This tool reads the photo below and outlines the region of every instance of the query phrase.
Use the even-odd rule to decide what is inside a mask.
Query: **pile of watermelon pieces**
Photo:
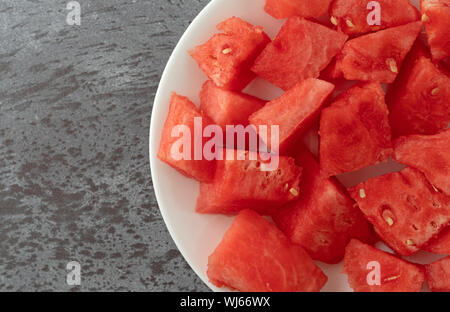
[[[366,18],[368,0],[266,0],[265,11],[276,19],[286,19],[277,36],[272,39],[261,28],[234,16],[216,26],[221,32],[188,52],[209,79],[201,89],[199,108],[186,97],[173,93],[157,157],[183,174],[201,182],[196,209],[197,213],[236,215],[233,223],[209,259],[207,275],[215,286],[245,291],[320,291],[328,279],[314,260],[330,264],[343,261],[349,284],[356,291],[372,292],[385,291],[421,291],[425,280],[432,291],[450,291],[450,77],[450,0],[421,0],[421,13],[406,0],[377,0],[381,7],[381,24],[369,25]],[[170,153],[177,141],[172,135],[174,125],[184,125],[194,133],[194,118],[202,117],[202,127],[216,124],[224,132],[227,125],[279,125],[279,144],[275,146],[268,135],[264,142],[277,158],[277,170],[261,170],[268,158],[251,150],[237,151],[235,146],[224,146],[216,153],[224,155],[241,153],[241,159],[222,157],[217,160],[197,159],[191,150],[192,160],[177,159]],[[347,189],[338,181],[337,176],[384,162],[390,158],[404,165],[404,169],[369,179]],[[243,93],[243,89],[257,76],[286,91],[281,97],[268,101]],[[403,258],[423,250],[445,256],[440,261],[426,265],[412,263]],[[309,131],[316,131],[320,139],[318,152],[303,144],[303,136]],[[375,262],[380,276],[369,283],[370,268]],[[393,250],[391,254],[373,246],[380,240]],[[192,143],[206,144],[205,138],[198,134],[191,137]],[[340,85],[350,86],[344,90],[338,90]]]

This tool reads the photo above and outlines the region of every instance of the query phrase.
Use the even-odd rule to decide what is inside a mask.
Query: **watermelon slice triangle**
[[[347,80],[374,81],[386,83],[392,83],[395,79],[398,73],[404,58],[413,45],[422,27],[422,23],[419,21],[369,34],[351,40],[347,42],[341,52],[337,57],[337,69],[341,71]]]
[[[299,17],[292,17],[287,20],[274,40],[266,46],[262,53],[256,59],[252,69],[257,75],[286,91],[295,86],[296,84],[309,78],[317,78],[322,70],[326,68],[336,54],[340,51],[348,37],[347,35],[324,26]]]
[[[339,95],[336,101],[322,111],[320,123],[320,163],[324,174],[331,176],[353,171],[385,161],[392,154],[391,133],[388,118],[388,109],[385,103],[383,90],[379,83],[361,83],[350,88]]]
[[[226,287],[246,292],[317,292],[323,287],[328,279],[303,248],[290,242],[286,236],[274,225],[253,211],[247,209],[239,213],[215,250],[209,257],[207,274],[211,283],[218,287]]]
[[[363,243],[354,239],[347,246],[344,261],[344,273],[348,275],[348,280],[351,288],[358,292],[417,292],[421,290],[425,279],[424,270],[422,266],[408,262],[393,255]]]
[[[370,13],[374,12],[374,6],[369,6],[369,0],[335,0],[330,7],[331,23],[335,25],[339,31],[341,31],[349,35],[358,35],[379,30],[402,25],[419,20],[420,15],[417,9],[411,4],[409,0],[377,0],[381,12],[380,17],[380,25],[369,25],[368,20]],[[372,7],[371,11],[368,7]]]

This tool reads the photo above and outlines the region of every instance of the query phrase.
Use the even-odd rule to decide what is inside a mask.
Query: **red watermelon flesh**
[[[416,63],[421,57],[431,58],[431,55],[427,46],[423,42],[422,38],[419,36],[416,40],[413,46],[405,58],[402,64],[400,71],[393,84],[389,86],[386,96],[386,102],[390,111],[390,120],[392,124],[392,114],[393,104],[396,100],[397,97],[401,96],[402,90],[404,86],[408,83],[408,79],[411,79],[411,71],[413,70]],[[396,133],[395,129],[399,126],[391,124],[391,128],[393,132],[393,136],[395,137]]]
[[[250,210],[243,210],[235,219],[218,246],[208,260],[208,267],[207,274],[211,282],[218,287],[224,286],[246,292],[317,292],[323,287],[327,280],[325,275],[302,248],[289,242],[282,232],[255,212]]]
[[[431,58],[431,55],[429,49],[424,42],[423,38],[420,35],[416,40],[411,49],[408,53],[404,60],[399,74],[396,79],[395,84],[400,80],[405,78],[404,76],[410,72],[416,61],[422,57]]]
[[[423,20],[426,31],[429,45],[430,45],[432,55],[434,60],[439,61],[450,56],[450,0],[421,0],[422,22]]]
[[[265,101],[249,95],[239,92],[232,91],[217,87],[210,79],[204,84],[200,93],[200,101],[201,99],[200,109],[204,114],[208,116],[225,131],[227,125],[248,125],[248,117],[254,112],[264,107]]]
[[[346,248],[344,262],[344,273],[348,275],[348,280],[351,288],[358,292],[419,292],[422,288],[423,283],[425,279],[424,269],[420,266],[401,259],[389,253],[385,252],[354,239],[350,242]],[[373,262],[379,263],[379,285],[371,283],[372,279],[371,272],[374,272]]]
[[[346,35],[328,28],[322,25],[297,17],[292,17],[287,20],[274,40],[267,46],[256,60],[252,70],[261,77],[287,91],[299,82],[309,78],[317,78],[322,70],[330,63],[332,59],[341,49],[347,39]]]
[[[428,243],[427,244],[424,249],[430,252],[443,255],[447,255],[450,254],[450,227],[448,227],[442,231],[437,238],[432,240]]]
[[[403,60],[408,52],[411,48],[422,27],[421,21],[390,28],[356,38],[348,41],[344,46],[341,52],[337,57],[336,70],[341,71],[347,80],[374,81],[386,83],[392,83],[395,79],[401,66]]]
[[[368,25],[367,18],[371,11],[367,9],[368,4],[371,0],[335,0],[330,7],[331,22],[341,31],[349,35],[358,35],[383,29],[402,25],[419,20],[420,15],[417,9],[409,3],[409,0],[380,0],[376,1],[380,4],[381,15],[381,21],[380,25]]]
[[[424,246],[450,223],[450,198],[444,194],[436,191],[421,172],[412,168],[407,168],[399,172],[392,173],[370,179],[354,187],[349,189],[351,195],[358,203],[360,208],[367,218],[374,226],[376,233],[398,254],[406,256],[412,255]]]
[[[302,175],[302,180],[300,185],[301,193],[299,200],[288,204],[280,209],[273,217],[275,222],[291,241],[304,247],[313,259],[332,264],[340,262],[344,255],[345,247],[351,238],[356,238],[372,244],[375,240],[370,226],[357,206],[337,180],[321,175],[319,165],[313,155],[308,151],[304,149],[297,154],[296,163],[303,168]]]
[[[334,85],[325,81],[311,78],[301,82],[286,92],[280,97],[268,103],[261,109],[252,114],[249,119],[250,123],[258,127],[261,125],[267,126],[267,137],[261,137],[272,150],[277,150],[277,146],[273,146],[271,139],[272,135],[271,130],[271,126],[279,126],[279,146],[278,150],[282,151],[287,149],[291,145],[295,143],[298,138],[311,124],[318,116],[321,108],[325,101],[334,89]]]
[[[446,58],[440,62],[440,68],[448,74],[446,75],[450,75],[450,57],[448,57]]]
[[[417,134],[434,134],[440,130],[446,128],[450,122],[450,105],[448,100],[450,96],[450,78],[436,68],[429,59],[421,56],[414,64],[411,70],[402,75],[401,81],[395,84],[395,88],[392,95],[388,97],[392,130],[395,137],[402,135]]]
[[[404,137],[400,137],[395,143],[395,148],[394,157],[399,162],[418,169],[424,173],[429,182],[449,196],[450,196],[450,128],[435,135],[415,135]]]
[[[390,128],[388,118],[388,110],[384,100],[384,93],[379,83],[367,83],[357,85],[342,93],[334,103],[322,111],[320,122],[320,161],[323,172],[329,176],[357,170],[386,160],[392,153]]]
[[[267,0],[264,8],[267,13],[274,17],[278,19],[282,19],[295,16],[310,17],[317,18],[322,16],[326,14],[332,0]]]
[[[337,66],[337,62],[335,57],[330,63],[321,73],[319,77],[319,78],[323,79],[332,80],[330,81],[337,80],[343,80],[343,74]]]
[[[449,256],[433,263],[425,266],[426,274],[426,279],[428,284],[430,288],[433,292],[450,292],[450,256]]]
[[[283,205],[298,198],[300,191],[299,186],[302,168],[296,166],[293,158],[281,156],[279,157],[273,156],[272,162],[276,158],[278,162],[277,170],[270,171],[263,171],[263,164],[268,162],[259,157],[258,160],[251,160],[251,154],[256,157],[252,152],[245,152],[245,160],[239,160],[235,156],[234,160],[227,160],[225,156],[223,160],[218,160],[216,173],[212,183],[201,183],[200,188],[200,192],[197,201],[196,211],[200,213],[219,214],[225,214],[229,215],[234,214],[244,209],[252,209],[261,214],[270,215],[272,214]]]
[[[201,118],[203,128],[212,123],[210,119],[200,113],[192,102],[186,97],[173,93],[171,99],[169,112],[163,128],[158,154],[158,158],[173,167],[186,176],[190,177],[202,182],[212,182],[215,169],[215,162],[206,160],[194,160],[194,146],[195,134],[203,145],[207,141],[202,138],[202,133],[196,133],[194,130],[194,118],[198,117]],[[191,151],[189,159],[183,159],[179,160],[172,156],[172,147],[180,140],[181,136],[177,137],[172,137],[172,132],[176,126],[185,125],[190,131],[191,140],[190,141]],[[181,145],[178,150],[182,151]]]
[[[262,27],[254,26],[237,17],[233,17],[217,25],[217,29],[224,32],[214,35],[209,41],[202,45],[196,47],[188,53],[196,60],[199,66],[210,79],[218,86],[227,89],[238,90],[242,89],[256,76],[249,70],[255,59],[270,41],[270,39],[263,31]]]

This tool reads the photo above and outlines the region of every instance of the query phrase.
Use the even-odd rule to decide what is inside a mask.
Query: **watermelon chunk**
[[[347,38],[345,34],[335,31],[324,26],[298,17],[292,17],[287,20],[272,43],[268,44],[261,54],[256,60],[252,70],[261,77],[287,91],[299,82],[309,78],[317,78],[322,70],[329,64],[332,59],[341,49]]]
[[[425,265],[426,275],[426,279],[428,284],[430,288],[433,292],[450,292],[450,256],[442,259],[431,264]]]
[[[203,128],[212,123],[210,119],[199,112],[194,104],[186,97],[173,93],[171,99],[169,112],[163,128],[158,154],[159,159],[173,167],[186,176],[202,182],[212,182],[215,169],[215,162],[204,159],[200,160],[195,160],[194,149],[195,143],[193,143],[197,134],[199,142],[206,143],[201,134],[194,131],[194,118],[201,118]],[[176,148],[178,140],[181,140],[181,136],[172,137],[172,132],[177,126],[186,126],[190,131],[191,141],[190,139],[191,152],[187,158],[178,159],[172,155],[172,148]],[[182,151],[181,145],[178,150]]]
[[[203,86],[200,95],[201,104],[200,105],[200,109],[204,114],[208,116],[225,131],[227,125],[247,125],[249,116],[254,112],[264,107],[265,101],[249,95],[239,92],[232,91],[217,87],[210,79]]]
[[[347,80],[374,81],[388,83],[392,83],[395,79],[401,66],[403,59],[411,48],[422,27],[421,21],[390,28],[356,38],[348,41],[344,46],[341,52],[337,57],[336,70],[341,71]]]
[[[252,114],[249,118],[250,123],[256,126],[267,125],[267,136],[261,137],[271,149],[277,150],[277,146],[274,147],[270,139],[272,135],[271,130],[271,126],[279,126],[279,150],[286,150],[291,144],[295,143],[298,138],[311,124],[318,116],[320,109],[328,97],[334,90],[334,85],[325,81],[311,78],[299,83],[280,97],[268,103],[261,109]]]
[[[421,0],[422,21],[424,22],[428,40],[431,50],[432,55],[434,60],[439,61],[450,56],[450,0]]]
[[[354,239],[350,242],[346,248],[344,263],[344,273],[348,275],[348,280],[351,288],[358,292],[419,292],[422,288],[425,278],[424,269],[420,266],[401,259],[389,253],[387,253]],[[375,272],[376,268],[371,265],[375,262],[379,264],[379,281],[376,277],[372,280],[371,272]]]
[[[264,8],[267,13],[274,17],[278,19],[282,19],[295,16],[310,17],[317,18],[322,16],[326,14],[332,0],[267,0]]]
[[[392,173],[370,179],[354,187],[349,189],[351,195],[358,203],[360,208],[367,218],[374,226],[375,230],[388,245],[400,255],[408,256],[413,254],[420,249],[450,223],[450,197],[436,191],[421,172],[412,168],[407,168],[399,172]]]
[[[270,41],[270,38],[264,33],[262,28],[258,26],[254,26],[237,17],[233,17],[217,25],[217,29],[224,32],[215,35],[206,43],[196,47],[188,53],[196,60],[199,66],[204,72],[217,86],[228,89],[239,90],[243,89],[256,76],[249,70],[256,58]]]
[[[293,158],[281,156],[277,157],[273,155],[272,161],[278,162],[278,169],[271,171],[263,171],[263,164],[268,162],[263,160],[267,157],[261,157],[251,152],[245,151],[245,160],[239,160],[235,156],[233,161],[226,157],[222,160],[218,160],[216,173],[212,183],[201,183],[196,209],[198,213],[234,214],[244,209],[252,209],[261,214],[271,215],[280,207],[284,204],[298,198],[300,191],[299,186],[302,168],[296,166]],[[250,160],[256,158],[257,156],[258,160]]]
[[[450,122],[450,105],[448,99],[450,96],[450,78],[436,68],[429,59],[421,56],[414,64],[411,70],[403,75],[400,81],[396,82],[393,94],[388,97],[388,103],[390,111],[390,120],[394,137],[395,136],[414,134],[434,134],[440,130],[446,128]]]
[[[327,280],[325,275],[302,248],[291,243],[280,230],[252,210],[243,210],[235,219],[218,246],[208,260],[208,267],[207,274],[211,282],[218,287],[224,286],[246,292],[313,292],[318,291],[323,287]]]
[[[301,193],[299,200],[288,204],[280,209],[273,217],[275,222],[291,241],[304,247],[313,259],[332,264],[340,262],[344,255],[345,247],[351,238],[357,238],[369,243],[375,242],[371,227],[357,206],[337,180],[321,176],[319,165],[313,155],[304,149],[297,154],[296,163],[303,168],[302,175],[302,180],[300,185]]]
[[[349,35],[358,35],[383,29],[402,25],[419,20],[420,15],[417,9],[409,3],[409,0],[380,0],[376,1],[380,4],[381,14],[381,21],[380,25],[368,25],[367,18],[370,12],[367,7],[370,0],[335,0],[330,7],[331,22],[341,31]]]
[[[421,135],[414,135],[406,137],[400,137],[395,143],[395,151],[394,156],[397,161],[420,170],[424,173],[428,180],[436,187],[441,190],[449,196],[450,196],[450,129],[447,129],[438,134],[429,136]]]
[[[386,160],[392,154],[392,149],[390,129],[388,118],[388,110],[384,100],[384,93],[379,83],[367,83],[357,85],[342,93],[333,104],[322,111],[320,122],[320,161],[323,172],[329,176],[357,170]]]
[[[430,252],[438,254],[446,255],[450,254],[450,227],[448,227],[442,231],[437,238],[432,240],[428,243],[427,244],[424,249]]]

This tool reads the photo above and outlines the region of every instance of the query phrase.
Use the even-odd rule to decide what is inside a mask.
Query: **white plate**
[[[208,256],[212,253],[234,218],[217,215],[202,215],[194,213],[199,184],[195,181],[187,178],[159,160],[157,154],[162,128],[168,112],[170,95],[172,91],[188,97],[198,105],[198,94],[203,83],[207,78],[200,70],[194,60],[188,55],[187,51],[209,39],[216,31],[215,25],[232,16],[238,16],[255,25],[263,26],[267,34],[273,38],[277,33],[283,22],[274,19],[263,11],[264,0],[213,0],[206,6],[187,29],[174,50],[163,73],[154,103],[151,122],[150,137],[150,160],[153,184],[156,196],[162,215],[170,233],[178,248],[189,264],[199,277],[214,291],[222,291],[227,289],[219,289],[208,282],[206,274]],[[322,291],[351,291],[348,285],[346,275],[342,274],[342,265],[329,265],[318,263],[329,279]],[[382,174],[392,170],[398,169],[398,165],[388,163],[355,173],[345,175],[339,178],[346,186],[353,185],[369,177]],[[269,100],[277,97],[282,94],[281,90],[257,78],[245,91]],[[411,259],[416,262],[425,263],[435,260],[436,256],[425,253],[421,253]],[[412,1],[417,5],[419,1]]]

